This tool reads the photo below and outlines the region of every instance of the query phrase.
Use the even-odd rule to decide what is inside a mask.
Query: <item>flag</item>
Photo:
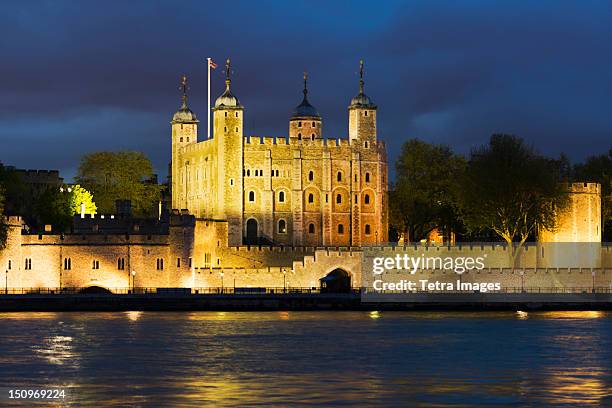
[[[217,68],[217,64],[211,59],[209,60],[209,64],[212,69],[216,69]]]

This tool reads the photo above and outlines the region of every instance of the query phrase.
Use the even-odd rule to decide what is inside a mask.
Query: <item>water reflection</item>
[[[73,384],[74,406],[158,406],[329,405],[386,406],[413,405],[441,407],[460,406],[528,406],[575,405],[610,406],[610,385],[612,381],[612,315],[604,312],[544,312],[454,313],[383,312],[336,312],[131,312],[121,313],[73,313],[0,315],[0,346],[0,383],[21,385]]]

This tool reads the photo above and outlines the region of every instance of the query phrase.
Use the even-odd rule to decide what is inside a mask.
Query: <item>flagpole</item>
[[[210,97],[211,93],[210,88],[211,86],[210,81],[210,77],[211,59],[209,56],[207,59],[207,69],[208,79],[207,83],[208,95],[208,99],[207,120],[207,139],[210,139],[210,118],[211,104]]]

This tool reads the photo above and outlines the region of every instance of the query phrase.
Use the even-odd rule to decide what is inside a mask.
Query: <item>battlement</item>
[[[315,140],[305,137],[303,139],[291,138],[287,138],[283,136],[276,137],[251,135],[252,136],[244,136],[244,144],[247,145],[258,146],[256,145],[269,146],[279,145],[286,146],[312,146],[332,148],[336,147],[340,147],[344,148],[358,145],[357,141],[352,141],[348,139],[338,138],[316,138]],[[382,141],[375,141],[371,143],[371,149],[384,149],[386,144]]]
[[[601,184],[597,183],[589,182],[576,182],[572,183],[567,183],[566,187],[569,192],[572,193],[597,194],[601,194]]]

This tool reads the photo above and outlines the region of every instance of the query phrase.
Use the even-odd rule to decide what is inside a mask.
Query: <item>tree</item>
[[[50,225],[57,231],[64,231],[70,227],[72,221],[71,204],[71,195],[62,191],[55,186],[44,191],[39,198],[34,209],[35,213],[35,217],[39,226]]]
[[[584,163],[575,165],[574,168],[575,180],[582,182],[596,182],[601,184],[602,192],[602,233],[604,240],[609,241],[612,237],[612,147],[607,154],[588,157]]]
[[[514,135],[492,135],[488,144],[472,150],[458,194],[462,217],[469,231],[473,232],[491,229],[508,243],[515,250],[511,252],[513,261],[526,240],[541,228],[552,230],[556,229],[556,212],[564,208],[568,203],[566,190],[561,182],[560,168],[559,163],[541,156],[531,147],[526,145],[522,139]],[[515,248],[512,242],[518,242]]]
[[[80,214],[81,212],[81,205],[84,204],[84,214],[89,215],[96,214],[97,210],[96,204],[93,200],[93,197],[91,193],[77,184],[69,188],[70,198],[70,209],[71,215]]]
[[[431,231],[436,228],[443,229],[448,235],[451,229],[457,228],[458,220],[456,210],[456,202],[454,185],[465,166],[465,160],[461,157],[454,154],[447,146],[430,144],[416,139],[412,139],[403,144],[399,159],[396,163],[396,182],[390,193],[390,219],[392,227],[404,235],[406,240],[416,241],[426,238]]]
[[[154,178],[152,162],[142,153],[133,151],[124,151],[120,152],[98,152],[85,155],[81,161],[75,181],[93,193],[99,211],[105,213],[114,213],[116,200],[130,200],[134,214],[140,216],[148,216],[153,215],[154,204],[160,200],[160,186],[150,181]]]
[[[85,214],[95,214],[97,209],[96,205],[93,201],[93,197],[91,193],[79,185],[56,188],[49,188],[41,195],[36,204],[35,209],[35,215],[38,226],[52,225],[56,231],[64,231],[71,226],[74,214],[80,214],[81,208],[81,204],[85,204]]]

